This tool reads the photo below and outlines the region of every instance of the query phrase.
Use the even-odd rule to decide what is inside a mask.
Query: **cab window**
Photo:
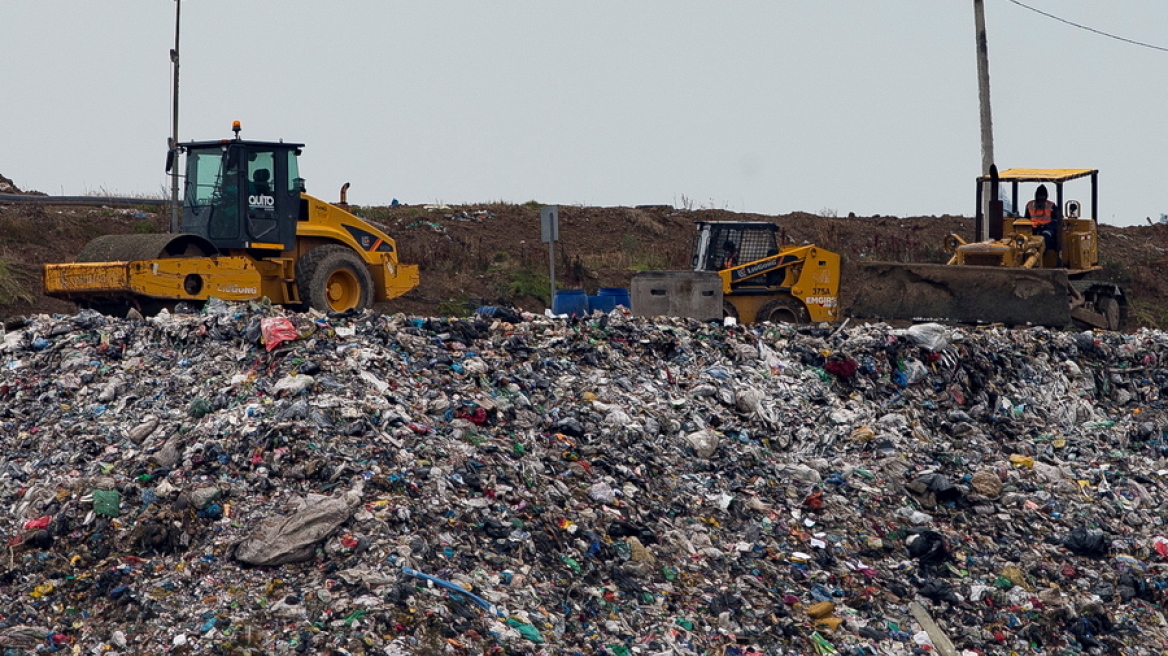
[[[196,151],[190,153],[188,157],[194,161],[188,164],[188,179],[187,204],[199,206],[211,205],[221,184],[221,177],[223,166],[223,153],[219,151]]]
[[[269,151],[253,152],[249,158],[248,166],[249,196],[271,196],[274,190],[273,185],[275,181],[275,173],[274,154]]]
[[[288,192],[294,194],[298,194],[302,189],[304,181],[300,176],[298,166],[298,150],[287,150],[287,156],[288,160],[287,163],[288,173],[287,178]]]

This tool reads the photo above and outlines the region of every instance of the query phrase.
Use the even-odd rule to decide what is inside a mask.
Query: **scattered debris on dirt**
[[[799,213],[770,216],[704,209],[691,210],[655,205],[635,208],[560,206],[561,240],[557,246],[557,281],[561,287],[586,288],[591,294],[601,287],[627,287],[632,274],[647,269],[688,269],[695,220],[758,220],[778,223],[786,243],[815,243],[843,255],[843,303],[863,291],[863,280],[857,279],[852,265],[859,260],[944,262],[943,237],[954,232],[970,237],[973,220],[955,216],[919,217],[841,217]],[[493,203],[473,206],[415,205],[352,208],[358,215],[381,225],[397,240],[404,261],[421,265],[421,286],[412,293],[379,309],[431,316],[465,316],[481,305],[512,304],[538,312],[549,305],[548,248],[540,242],[539,205]],[[104,234],[163,231],[169,219],[156,208],[50,207],[0,202],[0,258],[37,273],[44,262],[69,262],[92,237]],[[1168,326],[1168,228],[1168,224],[1122,228],[1101,226],[1102,277],[1121,283],[1131,296],[1134,326]],[[37,290],[34,302],[0,307],[3,316],[73,310],[71,304],[43,297]]]

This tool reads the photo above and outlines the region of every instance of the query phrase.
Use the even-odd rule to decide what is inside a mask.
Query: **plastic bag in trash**
[[[100,515],[104,515],[110,517],[118,517],[120,514],[120,506],[121,498],[120,493],[116,490],[94,490],[93,494],[94,512]]]
[[[909,556],[917,560],[923,565],[939,565],[948,559],[948,548],[943,536],[938,532],[930,530],[921,530],[908,536],[906,540],[906,546]]]
[[[907,329],[892,331],[894,334],[906,337],[914,344],[930,351],[941,351],[950,344],[947,335],[949,329],[940,324],[934,323],[915,324]]]
[[[270,352],[277,348],[284,343],[298,338],[298,333],[294,324],[286,317],[268,317],[261,320],[260,325],[263,342],[267,351]]]
[[[1063,545],[1074,554],[1095,558],[1101,558],[1107,555],[1110,541],[1107,535],[1100,531],[1092,531],[1082,525],[1072,530],[1064,540]]]

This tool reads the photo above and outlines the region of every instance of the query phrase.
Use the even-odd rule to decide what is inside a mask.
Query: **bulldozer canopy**
[[[1009,181],[1016,182],[1044,182],[1061,183],[1098,173],[1096,169],[1045,169],[1023,168],[1013,168],[999,173],[999,180],[1003,182]],[[978,181],[988,181],[990,176],[982,176]]]

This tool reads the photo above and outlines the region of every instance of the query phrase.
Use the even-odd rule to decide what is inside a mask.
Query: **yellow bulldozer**
[[[697,272],[717,272],[721,279],[724,316],[732,316],[742,323],[779,322],[802,324],[810,322],[832,322],[839,319],[840,256],[813,245],[779,247],[776,224],[766,222],[696,221],[697,230],[693,251],[693,270]]]
[[[933,320],[975,324],[1038,325],[1060,328],[1082,327],[1121,330],[1127,318],[1127,297],[1119,285],[1100,279],[1098,227],[1096,221],[1098,202],[1098,171],[1094,169],[1010,169],[999,174],[993,166],[990,175],[978,177],[976,232],[989,238],[970,242],[955,234],[947,237],[944,246],[951,256],[946,264],[867,262],[858,264],[860,288],[847,311],[850,316],[894,320]],[[1053,222],[1050,238],[1044,237],[1020,209],[1020,184],[1052,184],[1055,188],[1054,204],[1062,218]],[[1065,185],[1073,181],[1089,181],[1090,214],[1084,214],[1083,202],[1068,197]],[[1006,212],[1000,194],[1000,184],[1008,183],[1012,211]],[[990,187],[989,213],[982,212],[982,189]]]
[[[397,243],[382,230],[349,212],[343,190],[340,204],[333,204],[307,194],[297,161],[305,144],[241,140],[239,122],[233,123],[234,139],[188,142],[177,147],[185,156],[185,183],[180,234],[109,235],[96,238],[82,249],[75,262],[45,265],[43,274],[44,294],[110,313],[123,313],[133,308],[147,314],[183,302],[199,304],[213,297],[233,302],[266,297],[275,303],[330,312],[367,308],[374,302],[399,297],[419,285],[418,266],[400,263]]]

